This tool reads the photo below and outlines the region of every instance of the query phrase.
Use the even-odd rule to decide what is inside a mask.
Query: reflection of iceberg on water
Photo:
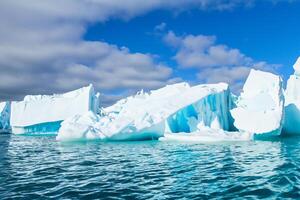
[[[234,161],[233,165],[234,165],[239,169],[234,176],[241,177],[245,177],[245,178],[249,177],[249,181],[257,181],[257,179],[251,179],[251,177],[263,176],[267,179],[277,173],[276,170],[285,163],[282,155],[284,151],[283,150],[284,145],[279,142],[272,142],[268,141],[258,142],[254,141],[249,143],[237,144],[232,146],[228,146],[230,154]]]

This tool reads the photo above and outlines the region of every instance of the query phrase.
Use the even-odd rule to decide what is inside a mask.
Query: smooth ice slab
[[[8,102],[0,102],[0,133],[3,132],[10,132],[10,103]]]
[[[287,83],[287,87],[285,93],[285,118],[283,130],[283,133],[291,135],[292,134],[300,134],[300,56],[294,66],[295,72],[295,74],[290,76],[290,77]]]
[[[251,70],[249,75],[243,88],[243,91],[240,96],[237,102],[237,107],[231,110],[231,113],[234,119],[234,126],[239,130],[243,132],[254,133],[256,137],[261,137],[275,135],[280,135],[283,123],[283,112],[284,99],[282,85],[282,81],[280,77],[270,73],[256,70]]]
[[[26,133],[45,132],[56,132],[60,126],[61,121],[73,116],[83,114],[89,111],[97,112],[99,105],[99,93],[95,94],[92,84],[88,86],[66,93],[62,94],[46,95],[30,95],[25,97],[23,101],[17,102],[12,102],[11,109],[11,120],[12,132],[18,134]]]
[[[180,84],[169,85],[163,88],[146,93],[142,91],[136,95],[121,100],[112,106],[103,109],[101,117],[93,116],[89,114],[74,117],[64,121],[56,139],[61,140],[68,140],[91,139],[100,138],[98,139],[121,140],[133,140],[156,139],[162,136],[166,132],[191,132],[202,127],[207,127],[229,130],[229,114],[230,94],[227,83],[200,85],[192,87],[185,83],[178,83]],[[79,129],[76,134],[73,132]]]
[[[209,129],[204,129],[190,133],[166,133],[165,132],[164,137],[159,138],[160,141],[170,141],[189,142],[193,142],[200,143],[198,142],[205,143],[216,142],[220,142],[229,141],[227,142],[234,141],[248,141],[253,139],[253,134],[249,133],[239,132],[228,132],[228,131],[212,129],[208,128]]]

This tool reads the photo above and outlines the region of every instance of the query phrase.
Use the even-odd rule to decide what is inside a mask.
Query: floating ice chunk
[[[61,123],[61,127],[59,131],[65,133],[62,135],[63,134],[58,134],[58,138],[65,141],[70,139],[70,138],[74,140],[79,140],[83,138],[88,139],[102,139],[101,135],[98,134],[100,130],[97,127],[97,123],[99,120],[100,116],[90,111],[82,115],[76,115],[70,118],[69,118]]]
[[[0,133],[3,132],[10,132],[10,103],[8,102],[0,102]]]
[[[290,76],[289,80],[287,82],[287,87],[285,93],[285,120],[283,130],[284,134],[300,134],[300,56],[294,66],[295,72],[295,74]]]
[[[214,142],[235,141],[248,141],[253,139],[253,134],[244,132],[230,132],[219,129],[220,130],[213,129],[207,128],[209,129],[204,129],[200,130],[190,133],[166,133],[165,132],[164,137],[159,138],[160,141],[170,141],[191,142],[197,142],[197,143],[201,142],[205,143],[210,142]]]
[[[254,133],[256,137],[267,137],[273,135],[280,135],[283,123],[283,113],[284,99],[282,85],[282,81],[280,77],[267,72],[264,72],[256,70],[251,70],[249,75],[243,88],[243,91],[240,96],[237,102],[237,107],[231,110],[231,113],[234,119],[234,124],[236,128],[242,132]]]
[[[97,137],[98,139],[119,140],[135,140],[156,139],[162,136],[166,131],[175,132],[190,132],[198,129],[202,127],[208,127],[221,128],[225,130],[229,130],[229,116],[230,94],[227,83],[200,85],[192,87],[185,83],[178,83],[180,84],[169,85],[163,88],[146,93],[142,91],[136,95],[121,100],[112,106],[102,109],[102,117],[92,117],[88,114],[90,119],[86,121],[79,118],[86,118],[86,115],[74,119],[74,117],[64,121],[59,131],[57,138],[58,140],[87,139],[91,138],[86,134],[86,130],[92,130],[93,134],[92,138]],[[77,126],[83,127],[81,133],[72,134],[72,132],[78,129]]]
[[[92,140],[144,140],[157,138],[161,136],[160,129],[155,130],[155,126],[151,127],[151,131],[147,131],[147,128],[138,132],[137,131],[133,131],[129,128],[123,131],[115,132],[112,135],[111,130],[103,125],[110,122],[105,122],[106,118],[102,118],[98,115],[92,112],[88,112],[83,115],[77,115],[66,120],[62,122],[62,123],[57,136],[57,140],[62,141],[69,141]]]
[[[12,102],[11,109],[11,120],[12,132],[16,134],[33,133],[54,133],[58,131],[61,122],[66,119],[75,115],[80,115],[85,113],[89,111],[97,112],[99,105],[99,93],[95,94],[92,84],[88,86],[66,93],[62,94],[46,95],[30,95],[25,97],[23,101],[17,102]]]

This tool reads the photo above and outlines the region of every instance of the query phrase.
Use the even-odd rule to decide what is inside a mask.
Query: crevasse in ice
[[[97,113],[99,105],[99,93],[95,94],[92,84],[88,86],[66,93],[62,94],[46,95],[31,95],[25,96],[24,101],[14,102],[11,103],[11,116],[10,120],[13,134],[49,133],[56,133],[60,127],[61,122],[66,119],[73,116],[83,114],[89,111]]]
[[[287,82],[287,87],[285,93],[285,117],[283,131],[284,134],[290,134],[288,135],[295,134],[300,134],[300,57],[299,57],[293,67],[294,67],[295,73],[291,75]]]
[[[10,103],[8,102],[0,102],[0,133],[3,132],[10,132]]]
[[[246,132],[255,134],[255,137],[259,138],[262,137],[267,137],[276,135],[280,135],[282,130],[284,113],[283,106],[284,108],[284,98],[282,85],[282,81],[280,77],[270,73],[252,69],[246,81],[242,92],[237,101],[237,107],[231,110],[231,113],[234,119],[234,124],[237,129],[242,132]]]
[[[223,83],[215,84],[198,85],[192,87],[186,83],[177,83],[179,84],[168,85],[160,89],[145,93],[142,91],[135,95],[121,100],[112,106],[103,109],[100,116],[90,112],[72,117],[64,121],[58,133],[57,140],[64,140],[98,139],[107,140],[133,140],[156,139],[163,136],[166,132],[175,134],[180,133],[190,133],[198,130],[210,128],[217,130],[230,130],[231,124],[229,109],[231,105],[230,91],[227,84]]]

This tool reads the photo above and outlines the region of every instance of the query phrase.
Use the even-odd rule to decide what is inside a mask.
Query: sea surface
[[[252,199],[300,199],[300,137],[281,138],[271,141],[232,142],[203,144],[150,141],[140,142],[87,142],[65,143],[57,142],[54,136],[20,136],[1,134],[0,139],[0,199],[140,199],[244,199],[248,197]]]

